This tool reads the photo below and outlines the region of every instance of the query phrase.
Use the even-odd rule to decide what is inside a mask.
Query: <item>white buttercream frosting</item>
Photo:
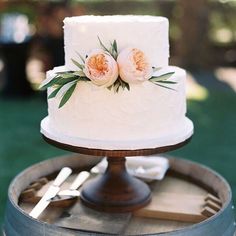
[[[63,107],[58,108],[61,98],[60,93],[54,98],[48,100],[48,115],[41,123],[41,132],[47,137],[62,143],[83,147],[115,150],[152,148],[164,146],[172,145],[182,142],[191,136],[193,132],[193,124],[186,116],[186,102],[185,87],[186,73],[182,68],[168,66],[169,49],[168,36],[168,20],[162,17],[144,16],[82,16],[67,18],[64,21],[65,49],[65,66],[57,67],[47,73],[46,83],[55,77],[56,72],[71,70],[77,70],[71,59],[79,60],[77,52],[83,56],[89,53],[90,51],[100,47],[97,36],[99,36],[102,41],[105,45],[109,45],[111,41],[116,40],[118,45],[118,54],[126,47],[136,48],[143,51],[152,66],[164,68],[155,72],[156,76],[169,72],[176,72],[168,79],[177,83],[167,85],[175,90],[170,90],[156,85],[148,81],[140,83],[130,83],[130,90],[124,89],[120,89],[118,93],[103,87],[99,87],[91,82],[78,82],[74,91],[71,97]],[[54,88],[48,88],[48,95],[52,92]]]
[[[111,41],[116,40],[118,45],[118,52],[127,47],[135,47],[143,51],[148,58],[153,66],[160,67],[168,66],[169,50],[168,27],[168,19],[163,17],[147,16],[137,16],[131,15],[121,16],[82,16],[65,18],[64,23],[65,56],[65,64],[68,70],[73,70],[77,69],[70,59],[79,59],[77,53],[78,51],[84,57],[93,49],[100,48],[98,37],[99,36],[103,43],[109,47]]]
[[[118,94],[105,88],[101,88],[89,82],[79,82],[73,94],[64,107],[58,109],[61,97],[54,98],[48,100],[48,113],[47,126],[57,134],[56,136],[63,137],[65,142],[70,136],[70,140],[90,140],[114,144],[113,148],[119,148],[119,142],[124,149],[124,143],[128,141],[130,147],[132,142],[150,141],[163,139],[169,142],[172,139],[185,134],[186,124],[186,120],[185,116],[186,110],[185,85],[185,71],[176,67],[167,67],[164,71],[173,71],[176,73],[169,79],[178,83],[169,86],[173,87],[175,91],[160,87],[148,81],[137,85],[135,84],[130,86],[130,91],[126,90],[120,90]],[[65,70],[65,67],[58,67],[46,74],[48,78],[53,78],[56,72]],[[187,130],[188,135],[192,134],[192,128]],[[51,93],[54,89],[50,88],[47,93]]]

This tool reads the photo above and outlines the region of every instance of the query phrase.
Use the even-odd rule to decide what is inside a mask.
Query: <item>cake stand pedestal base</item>
[[[104,174],[100,175],[84,184],[80,197],[83,204],[98,211],[115,212],[113,213],[131,212],[139,209],[147,205],[151,200],[151,192],[148,186],[143,182],[133,177],[127,172],[125,162],[126,161],[125,156],[145,156],[164,152],[174,150],[183,146],[190,141],[191,137],[179,143],[167,146],[146,149],[126,150],[116,150],[96,149],[71,145],[69,144],[61,143],[55,140],[48,138],[43,135],[44,139],[49,143],[57,147],[74,152],[88,155],[99,156],[107,156],[108,166]]]
[[[106,172],[102,175],[95,178],[89,181],[85,184],[81,193],[81,199],[84,204],[89,207],[97,210],[111,212],[128,212],[133,211],[139,209],[143,207],[149,203],[151,199],[151,192],[148,186],[143,182],[133,177],[127,172],[125,164],[125,157],[107,157],[108,165]]]

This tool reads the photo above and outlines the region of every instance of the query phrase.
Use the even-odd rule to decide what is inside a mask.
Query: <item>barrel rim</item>
[[[200,164],[195,161],[188,160],[181,158],[166,155],[167,158],[171,160],[175,160],[183,162],[188,165],[193,165],[193,164],[199,168],[203,169],[208,171],[220,180],[226,186],[228,198],[227,199],[220,210],[214,215],[201,222],[182,228],[171,231],[169,231],[157,233],[141,234],[145,236],[150,235],[161,235],[165,233],[175,233],[188,231],[194,229],[198,227],[203,227],[208,223],[213,220],[213,221],[222,214],[223,214],[225,210],[229,207],[232,200],[232,193],[231,188],[229,184],[224,177],[223,177],[213,169],[202,164]],[[17,179],[21,176],[25,175],[28,171],[37,166],[48,162],[50,160],[46,160],[39,162],[27,168],[14,177],[11,182],[8,189],[8,199],[15,208],[18,209],[21,214],[29,220],[35,222],[35,221],[45,227],[57,228],[60,227],[34,218],[33,218],[28,214],[22,210],[19,206],[10,196],[11,190],[16,183],[17,185]],[[61,160],[78,156],[78,154],[73,154],[75,155],[65,155],[49,159],[52,160]],[[106,233],[105,233],[99,234],[101,235],[110,235]],[[79,154],[80,156],[85,154]],[[65,228],[61,227],[59,228],[63,229]],[[80,232],[80,229],[76,231]]]
[[[170,156],[169,159],[173,159],[173,160],[177,159],[186,162],[188,162],[188,164],[193,164],[203,169],[207,170],[213,174],[220,180],[224,183],[228,191],[228,194],[229,196],[227,200],[222,206],[220,210],[214,215],[208,218],[201,222],[193,224],[194,225],[186,226],[186,227],[174,230],[173,231],[161,232],[157,234],[143,234],[143,236],[151,235],[149,236],[160,235],[165,234],[169,232],[173,233],[178,232],[185,231],[193,229],[197,227],[200,227],[206,224],[210,221],[214,220],[219,216],[224,213],[224,212],[230,205],[232,197],[232,193],[231,188],[229,184],[226,179],[214,170],[211,168],[202,164],[198,164],[196,161],[192,161],[181,158],[174,157]]]

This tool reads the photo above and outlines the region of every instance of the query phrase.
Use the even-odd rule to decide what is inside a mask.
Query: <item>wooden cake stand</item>
[[[80,197],[83,204],[93,209],[101,211],[122,213],[123,212],[131,212],[139,209],[147,205],[151,200],[151,192],[149,188],[145,183],[129,174],[126,169],[125,160],[126,162],[125,156],[143,156],[161,153],[174,150],[183,146],[190,141],[191,137],[180,143],[173,145],[149,149],[127,150],[108,150],[79,147],[61,143],[51,139],[43,135],[43,138],[50,144],[62,149],[78,153],[97,156],[107,156],[108,166],[104,174],[100,175],[84,184]]]

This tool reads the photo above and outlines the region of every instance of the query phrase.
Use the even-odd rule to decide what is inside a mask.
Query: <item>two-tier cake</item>
[[[165,17],[143,16],[80,16],[67,18],[64,21],[65,59],[65,65],[47,72],[47,77],[41,86],[48,89],[48,115],[41,123],[41,131],[43,135],[58,142],[75,146],[91,148],[115,150],[127,150],[158,147],[177,144],[189,138],[193,132],[193,124],[186,116],[186,102],[185,87],[186,73],[182,68],[168,66],[169,50],[168,27],[168,21]]]

